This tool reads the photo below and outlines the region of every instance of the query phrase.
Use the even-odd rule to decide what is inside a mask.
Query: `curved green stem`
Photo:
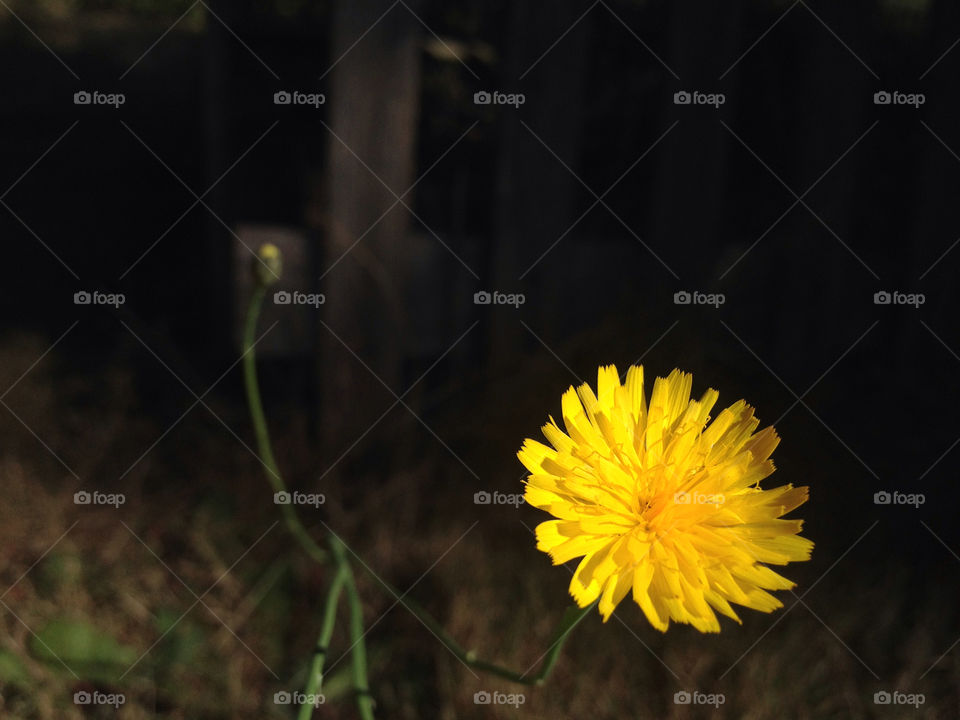
[[[327,595],[321,629],[304,693],[307,697],[318,694],[322,691],[323,669],[333,632],[341,593],[347,581],[347,571],[341,566],[337,570]],[[305,701],[300,707],[297,720],[308,720],[312,717],[314,705]]]
[[[465,649],[453,638],[431,614],[413,599],[400,591],[373,571],[344,541],[328,528],[332,553],[338,561],[344,549],[358,559],[361,566],[369,575],[379,583],[401,604],[421,621],[427,629],[439,639],[443,645],[467,666],[492,674],[512,682],[530,686],[543,684],[552,671],[572,630],[595,608],[599,600],[595,601],[585,608],[568,606],[548,649],[534,665],[540,662],[540,668],[535,674],[530,675],[531,668],[522,673],[494,663],[477,658],[475,651]]]
[[[259,455],[274,493],[286,492],[286,488],[273,453],[272,446],[262,404],[256,370],[255,347],[256,325],[267,289],[263,284],[257,284],[250,301],[246,318],[243,337],[243,364],[246,395],[249,409],[254,428]],[[287,528],[311,558],[320,563],[327,561],[326,552],[313,540],[300,520],[292,504],[279,504]]]
[[[522,673],[494,663],[477,658],[475,651],[465,649],[449,634],[435,618],[418,603],[380,577],[367,565],[361,561],[361,566],[392,595],[424,624],[441,642],[450,651],[467,666],[499,677],[514,683],[530,686],[538,686],[544,683],[552,671],[572,630],[593,610],[598,601],[595,601],[585,608],[569,606],[553,636],[551,644],[546,652],[538,661],[540,668],[535,674],[529,675],[531,668]]]

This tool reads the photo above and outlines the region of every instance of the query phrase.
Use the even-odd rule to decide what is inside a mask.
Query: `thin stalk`
[[[597,601],[585,608],[573,606],[568,607],[563,618],[553,636],[551,644],[540,660],[540,669],[533,675],[528,674],[532,667],[525,672],[521,672],[478,658],[475,651],[466,649],[457,642],[430,613],[412,598],[407,597],[388,582],[379,577],[362,562],[363,567],[430,630],[441,642],[450,651],[467,666],[499,677],[514,683],[530,686],[542,686],[551,673],[573,628],[596,606]]]
[[[264,285],[258,283],[251,298],[246,318],[243,339],[243,360],[245,387],[249,410],[254,428],[259,455],[274,493],[286,492],[286,488],[273,453],[269,432],[263,408],[257,375],[254,345],[257,321],[267,289]],[[327,560],[327,554],[311,537],[300,520],[292,504],[279,504],[287,528],[310,557],[321,564]]]
[[[322,693],[323,669],[333,632],[341,593],[347,581],[347,573],[342,566],[338,568],[326,598],[321,630],[311,665],[307,682],[304,693],[307,698]],[[305,702],[300,706],[298,720],[311,720],[315,706],[311,703]]]
[[[339,568],[345,573],[347,602],[350,610],[349,630],[351,643],[352,675],[357,708],[363,720],[373,720],[373,699],[370,693],[367,669],[367,654],[365,645],[361,602],[350,563],[347,556],[345,544],[332,531],[329,535],[330,551]]]
[[[515,683],[531,686],[541,686],[551,673],[573,628],[596,606],[599,600],[595,601],[585,608],[569,606],[553,636],[551,644],[541,658],[542,662],[537,673],[529,675],[531,668],[522,673],[491,662],[479,659],[474,651],[463,648],[426,609],[377,574],[339,537],[330,530],[331,551],[335,558],[345,550],[356,557],[365,571],[413,614],[458,658],[468,666],[497,676]]]

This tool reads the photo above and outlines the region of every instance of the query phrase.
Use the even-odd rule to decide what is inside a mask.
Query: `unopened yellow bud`
[[[282,271],[282,257],[279,248],[275,245],[271,243],[265,243],[260,247],[256,257],[253,261],[253,271],[257,283],[265,287],[271,286],[279,281]]]

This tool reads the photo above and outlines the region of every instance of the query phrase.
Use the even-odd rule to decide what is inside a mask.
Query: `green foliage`
[[[164,639],[156,649],[155,661],[162,669],[171,669],[176,666],[187,666],[195,660],[200,650],[204,646],[205,638],[203,630],[187,618],[180,620],[182,613],[164,607],[157,614],[155,625],[157,631]]]
[[[45,558],[37,567],[34,572],[34,583],[39,594],[44,597],[54,597],[59,590],[65,587],[78,582],[82,574],[82,563],[75,554],[54,552]]]
[[[64,664],[84,680],[115,684],[121,675],[137,660],[138,654],[135,649],[121,644],[113,637],[86,621],[60,618],[50,622],[30,639],[30,652],[38,659],[55,668],[63,669]]]
[[[30,687],[31,683],[31,678],[23,662],[18,655],[10,651],[0,649],[0,685],[8,685],[24,689]]]

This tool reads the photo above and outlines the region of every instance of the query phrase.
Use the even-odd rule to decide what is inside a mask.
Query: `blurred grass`
[[[2,589],[10,587],[0,607],[0,716],[14,720],[94,717],[207,719],[292,717],[290,710],[271,701],[276,691],[300,689],[319,624],[320,602],[329,575],[300,556],[280,525],[258,462],[208,413],[196,408],[118,484],[114,480],[170,426],[145,408],[135,379],[119,362],[81,376],[52,358],[37,366],[5,400],[52,452],[7,412],[0,413]],[[744,610],[742,628],[726,620],[718,637],[675,626],[665,636],[650,628],[635,605],[626,601],[607,625],[591,615],[576,631],[547,686],[533,690],[472,674],[368,575],[357,570],[369,634],[371,680],[380,718],[812,718],[957,718],[960,651],[949,653],[922,680],[918,680],[959,635],[956,593],[960,569],[946,556],[943,575],[922,580],[899,562],[887,562],[863,542],[796,607],[769,616]],[[474,506],[476,489],[518,492],[522,469],[511,454],[522,437],[513,426],[519,418],[541,420],[556,392],[557,377],[532,378],[520,371],[498,378],[499,397],[528,398],[504,407],[468,380],[447,414],[432,421],[452,447],[471,447],[464,460],[482,476],[502,479],[486,488],[438,444],[408,444],[404,458],[382,472],[371,462],[364,473],[331,472],[320,489],[311,482],[325,467],[302,417],[284,410],[275,426],[279,457],[300,490],[321,489],[328,497],[321,514],[302,514],[318,538],[324,517],[376,571],[421,601],[463,643],[484,657],[522,669],[535,667],[566,604],[570,568],[554,568],[534,546],[532,531],[541,514],[530,508]],[[355,718],[347,680],[345,613],[333,640],[325,689],[327,701],[318,718]],[[0,344],[0,387],[7,388],[47,347],[41,338],[21,337]],[[787,568],[800,596],[837,559],[817,549],[811,564]],[[73,505],[73,493],[80,488],[125,492],[128,501],[120,509]],[[128,700],[118,713],[75,706],[73,692],[123,692]],[[919,709],[874,706],[873,693],[881,689],[923,692],[927,702]],[[674,705],[675,691],[723,693],[727,701],[718,708]],[[473,704],[477,691],[525,694],[521,708]],[[242,407],[211,403],[220,417],[243,438],[250,436]],[[860,531],[837,520],[847,548]],[[795,473],[815,472],[817,458],[811,457]],[[826,512],[814,499],[799,515]],[[376,441],[356,453],[376,456]],[[795,598],[780,593],[788,609]],[[51,453],[60,455],[79,481]]]

